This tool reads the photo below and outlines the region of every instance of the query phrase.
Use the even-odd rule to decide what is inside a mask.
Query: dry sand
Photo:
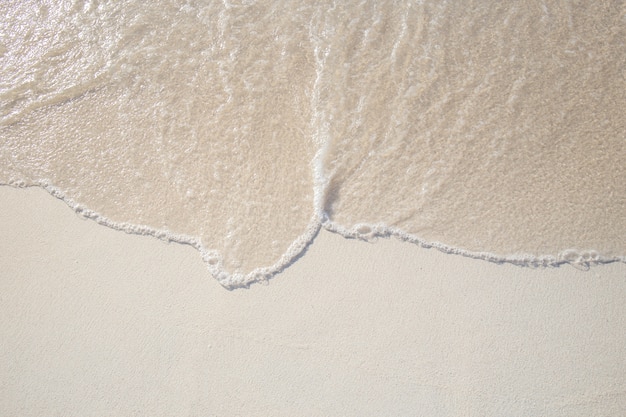
[[[0,187],[0,413],[9,416],[61,415],[68,416],[128,415],[303,416],[368,415],[483,416],[622,416],[626,406],[626,265],[619,263],[597,266],[586,272],[569,267],[536,269],[490,263],[421,248],[394,240],[365,243],[322,231],[305,255],[267,285],[228,292],[210,277],[195,249],[116,231],[79,218],[63,203],[41,190]]]

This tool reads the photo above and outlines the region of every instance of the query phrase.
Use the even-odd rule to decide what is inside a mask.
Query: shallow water
[[[392,234],[408,240],[471,256],[529,264],[571,262],[584,266],[599,261],[626,260],[626,39],[626,9],[616,1],[590,5],[548,2],[525,5],[504,5],[489,1],[426,1],[408,5],[391,2],[214,2],[168,1],[153,5],[129,0],[108,4],[60,2],[4,2],[0,10],[0,184],[44,186],[84,216],[119,229],[192,244],[200,250],[211,272],[227,287],[268,278],[298,255],[321,227],[363,239]]]

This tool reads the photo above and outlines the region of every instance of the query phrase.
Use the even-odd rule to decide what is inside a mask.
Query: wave
[[[338,234],[349,239],[357,239],[371,243],[380,238],[394,237],[406,242],[428,249],[434,248],[442,252],[497,263],[508,263],[519,266],[536,268],[553,267],[568,264],[580,270],[587,270],[592,266],[604,263],[619,262],[626,262],[626,256],[603,256],[594,250],[583,250],[569,249],[562,251],[557,256],[549,255],[515,254],[505,255],[486,252],[469,251],[437,242],[430,242],[399,229],[381,224],[359,224],[349,229],[328,219],[328,215],[322,210],[318,210],[303,234],[293,241],[286,252],[271,266],[259,267],[246,274],[230,272],[224,269],[221,255],[218,250],[204,247],[199,238],[175,233],[168,230],[156,229],[147,225],[115,222],[66,196],[63,191],[44,181],[33,184],[26,184],[20,180],[0,184],[17,188],[39,187],[47,191],[50,195],[63,201],[80,217],[125,233],[152,237],[168,243],[172,242],[191,246],[198,251],[210,274],[226,289],[248,288],[252,283],[267,284],[270,279],[281,272],[302,256],[322,228],[330,232]]]
[[[322,228],[349,238],[371,241],[391,236],[424,247],[484,260],[536,267],[570,264],[582,270],[596,264],[626,260],[626,163],[625,133],[626,81],[623,76],[626,53],[626,36],[617,5],[594,4],[538,8],[481,3],[471,10],[446,2],[428,1],[413,5],[343,3],[275,2],[252,4],[183,5],[174,0],[150,7],[133,0],[94,8],[47,9],[46,5],[0,10],[3,22],[17,34],[0,46],[0,64],[6,80],[0,91],[0,183],[17,187],[40,186],[70,206],[77,214],[111,228],[189,245],[198,250],[212,275],[228,289],[266,281],[300,257]]]

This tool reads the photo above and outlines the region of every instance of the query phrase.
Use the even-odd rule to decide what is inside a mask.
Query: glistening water
[[[321,227],[352,237],[371,239],[382,234],[479,258],[530,265],[569,262],[583,266],[598,262],[626,259],[626,7],[622,2],[523,2],[425,0],[417,2],[369,1],[223,1],[100,2],[11,0],[0,4],[0,183],[16,186],[43,186],[82,215],[115,228],[191,244],[199,249],[210,271],[224,286],[235,287],[268,278],[297,257]]]

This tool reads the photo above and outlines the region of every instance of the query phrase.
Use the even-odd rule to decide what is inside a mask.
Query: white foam
[[[150,236],[163,241],[189,245],[198,250],[210,274],[225,288],[232,289],[248,287],[254,283],[268,284],[268,280],[285,269],[304,253],[307,247],[312,243],[322,227],[329,231],[350,239],[357,239],[368,242],[374,242],[379,238],[395,237],[401,240],[427,249],[433,248],[448,254],[453,254],[496,263],[508,263],[524,267],[553,267],[568,264],[578,269],[586,270],[595,265],[612,262],[626,262],[626,256],[604,256],[592,249],[587,250],[565,249],[554,255],[535,255],[526,253],[506,254],[471,251],[438,242],[428,241],[399,229],[380,223],[375,224],[361,223],[349,228],[330,220],[323,208],[325,200],[318,196],[315,203],[315,213],[304,233],[297,238],[274,264],[257,268],[246,274],[238,273],[231,273],[224,268],[221,254],[218,249],[204,247],[199,238],[145,225],[113,221],[66,196],[64,192],[53,185],[47,180],[41,180],[31,184],[21,180],[12,180],[3,185],[19,188],[34,186],[41,187],[53,196],[65,202],[76,214],[85,219],[91,220],[101,225],[130,234]],[[314,164],[318,178],[316,189],[316,196],[325,195],[325,187],[328,182],[322,175],[319,165]]]
[[[25,188],[34,186],[41,187],[54,197],[63,201],[78,215],[82,218],[94,221],[99,224],[126,233],[153,237],[166,242],[173,242],[192,246],[200,252],[201,257],[212,276],[223,286],[228,289],[247,287],[253,283],[267,283],[269,279],[282,271],[304,252],[309,244],[313,242],[320,229],[320,222],[315,215],[303,234],[294,241],[287,250],[273,265],[257,268],[246,274],[232,273],[224,269],[220,252],[216,249],[206,248],[198,237],[175,233],[168,230],[154,228],[148,225],[135,224],[124,222],[116,222],[99,213],[88,208],[72,199],[67,197],[63,191],[53,185],[47,180],[42,180],[32,183],[28,183],[22,180],[12,180],[4,184],[0,182],[0,186],[6,185],[18,188]]]
[[[428,241],[398,228],[388,226],[382,223],[372,224],[360,223],[350,228],[345,227],[326,218],[322,224],[323,228],[334,233],[338,233],[346,238],[362,240],[368,242],[373,242],[380,237],[386,238],[393,237],[428,249],[433,248],[448,254],[453,254],[496,263],[508,263],[523,267],[556,267],[561,265],[568,264],[578,269],[587,270],[592,266],[605,263],[616,262],[626,262],[626,256],[604,256],[592,249],[583,250],[575,249],[565,249],[555,254],[536,255],[527,253],[501,254],[483,251],[472,251],[434,241]]]

